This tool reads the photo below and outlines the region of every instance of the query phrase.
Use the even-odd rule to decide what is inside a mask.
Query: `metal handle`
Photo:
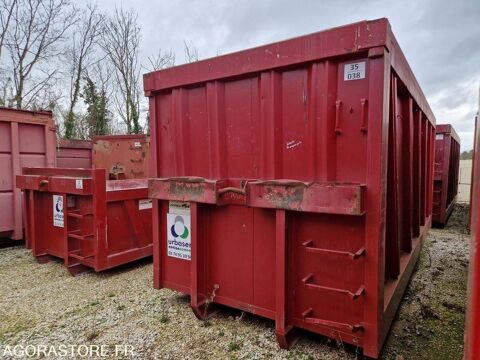
[[[238,194],[245,195],[246,193],[245,189],[238,188],[234,187],[224,187],[226,188],[219,189],[218,192],[219,195],[226,194],[224,193],[230,192]]]
[[[339,329],[348,330],[352,332],[363,331],[363,325],[357,324],[352,325],[347,323],[342,323],[324,319],[316,318],[312,317],[313,309],[309,308],[303,312],[302,316],[305,321],[306,322],[311,324],[331,327]]]
[[[368,99],[362,98],[361,101],[361,125],[360,130],[365,133],[367,133],[368,123],[368,117],[366,113],[367,107],[366,108],[367,100]]]
[[[302,244],[306,249],[307,252],[318,253],[332,254],[339,255],[348,256],[352,258],[354,260],[359,258],[364,255],[365,255],[365,249],[366,248],[362,247],[354,253],[346,251],[333,250],[329,249],[317,248],[313,246],[313,240],[308,240]]]
[[[44,186],[48,185],[49,181],[47,180],[40,180],[39,184],[40,186]]]
[[[353,300],[355,300],[365,293],[365,289],[364,285],[361,285],[359,289],[354,293],[346,289],[342,289],[323,286],[311,283],[313,282],[313,275],[311,272],[310,274],[303,278],[302,281],[306,287],[311,288],[317,290],[323,290],[335,292],[343,294],[348,296]]]
[[[341,100],[337,100],[336,103],[335,123],[335,133],[339,135],[343,132],[342,131],[340,127],[340,110],[342,102]]]

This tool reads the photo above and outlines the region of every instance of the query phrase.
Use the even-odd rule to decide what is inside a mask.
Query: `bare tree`
[[[171,50],[168,52],[163,52],[160,48],[156,56],[149,56],[147,59],[149,63],[147,66],[143,66],[146,71],[155,71],[167,68],[172,67],[175,65],[175,55],[173,51]]]
[[[17,0],[13,8],[11,19],[12,23],[5,35],[6,39],[5,44],[10,54],[14,87],[14,101],[17,108],[28,107],[37,101],[42,92],[48,91],[48,87],[55,81],[58,70],[50,63],[61,55],[63,50],[61,44],[65,39],[67,32],[76,21],[76,9],[71,5],[69,0]],[[41,64],[47,64],[49,68],[39,69]]]
[[[1,30],[0,37],[0,58],[1,60],[2,51],[5,39],[5,37],[11,21],[13,12],[16,6],[17,0],[0,0],[0,32]]]
[[[67,62],[69,63],[70,83],[70,92],[68,109],[65,120],[65,132],[64,136],[67,138],[73,138],[75,134],[75,115],[74,110],[79,98],[81,89],[81,82],[89,57],[94,49],[94,45],[100,34],[102,29],[102,25],[105,19],[103,15],[99,14],[96,7],[89,5],[82,13],[73,34],[72,43],[67,52]]]
[[[184,49],[185,61],[186,63],[190,63],[195,62],[199,60],[198,51],[196,47],[192,44],[188,44],[184,39]]]
[[[138,54],[140,42],[140,29],[137,23],[137,15],[133,10],[127,11],[120,9],[116,9],[115,13],[106,23],[106,29],[102,37],[101,45],[113,66],[116,86],[118,90],[114,94],[113,98],[116,110],[126,126],[128,133],[141,133],[141,127],[139,122],[140,106],[140,68],[138,60]]]

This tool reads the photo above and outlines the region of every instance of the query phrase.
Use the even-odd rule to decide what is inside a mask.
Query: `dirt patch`
[[[147,261],[99,274],[88,273],[76,278],[71,277],[60,262],[53,262],[43,265],[36,263],[28,250],[21,248],[0,249],[0,345],[38,345],[81,344],[129,344],[135,347],[135,358],[142,359],[226,359],[351,359],[360,358],[356,348],[345,347],[342,343],[309,333],[303,333],[299,342],[291,351],[279,350],[274,333],[274,322],[223,307],[208,323],[197,320],[190,309],[188,297],[169,290],[155,290],[152,286],[152,265]],[[463,350],[463,337],[469,236],[465,228],[468,213],[466,207],[458,205],[445,229],[433,229],[428,236],[418,265],[387,341],[382,357],[386,359],[461,359]]]
[[[467,278],[468,270],[468,259],[470,236],[466,228],[468,217],[468,206],[463,205],[457,205],[444,229],[432,229],[425,241],[421,256],[392,328],[383,353],[384,359],[396,359],[399,355],[405,359],[463,359],[463,340],[465,316]]]

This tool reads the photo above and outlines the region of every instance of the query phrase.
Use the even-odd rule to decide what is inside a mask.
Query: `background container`
[[[56,167],[65,168],[92,168],[92,140],[79,140],[59,139],[57,146],[57,158]]]
[[[149,178],[149,168],[150,140],[147,135],[113,135],[111,136],[95,136],[93,139],[93,162],[95,168],[106,168],[108,179],[124,179]]]
[[[465,343],[465,360],[475,360],[480,359],[480,265],[480,166],[479,162],[480,146],[480,126],[477,114],[475,127],[474,144],[474,160],[472,181],[471,214],[471,238],[468,291],[468,304],[466,320]]]
[[[15,176],[21,173],[21,168],[25,166],[35,166],[50,167],[55,165],[55,148],[56,140],[54,123],[52,119],[52,113],[48,111],[27,111],[0,107],[0,170],[0,214],[0,237],[9,237],[15,240],[23,240],[22,209],[22,195],[21,190],[15,187]]]
[[[441,124],[436,126],[435,157],[433,193],[433,223],[443,227],[446,223],[455,205],[458,190],[459,176],[460,146],[460,139],[454,129],[450,124]]]
[[[207,317],[210,302],[219,303],[274,319],[277,338],[282,347],[289,347],[295,328],[301,328],[361,347],[367,356],[377,357],[420,253],[421,244],[431,224],[435,118],[390,28],[388,19],[357,23],[273,44],[151,73],[144,76],[144,88],[150,104],[150,127],[153,151],[149,192],[154,201],[154,284],[156,288],[168,287],[191,295],[191,307],[198,317]]]
[[[74,275],[91,268],[98,272],[145,257],[152,255],[151,202],[148,198],[147,179],[107,181],[105,169],[97,169],[23,168],[23,175],[17,176],[17,186],[24,190],[27,236],[27,242],[39,262],[47,262],[52,256],[62,258],[69,271]]]

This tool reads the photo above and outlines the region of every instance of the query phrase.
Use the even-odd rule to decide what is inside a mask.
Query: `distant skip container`
[[[93,141],[93,161],[95,168],[106,168],[108,179],[113,180],[143,178],[148,178],[149,174],[149,169],[150,141],[148,135],[112,135],[108,136],[94,136]]]
[[[458,185],[460,154],[460,139],[454,129],[450,124],[438,124],[436,128],[435,155],[433,194],[433,224],[439,226],[444,226],[453,210],[455,204],[458,191]]]
[[[218,303],[274,319],[277,338],[281,347],[288,348],[298,327],[361,347],[365,355],[377,358],[420,252],[422,241],[431,225],[435,118],[391,30],[387,19],[360,22],[289,40],[151,73],[144,75],[144,90],[149,99],[151,140],[153,149],[149,195],[153,199],[154,287],[173,289],[190,295],[192,309],[200,319],[208,316],[210,303]]]
[[[14,240],[23,240],[22,197],[21,190],[15,187],[15,176],[21,174],[22,167],[29,166],[55,167],[55,146],[56,142],[55,129],[51,111],[27,111],[0,107],[0,225],[0,237],[7,237]]]
[[[57,146],[57,156],[56,167],[63,168],[92,168],[92,140],[79,140],[59,139]]]
[[[26,218],[27,246],[31,247],[33,254],[41,264],[48,261],[52,257],[61,258],[72,275],[76,275],[90,268],[98,272],[152,255],[152,204],[148,197],[147,179],[117,180],[107,181],[105,169],[23,168],[23,174],[17,176],[17,187],[24,189],[24,195]]]

